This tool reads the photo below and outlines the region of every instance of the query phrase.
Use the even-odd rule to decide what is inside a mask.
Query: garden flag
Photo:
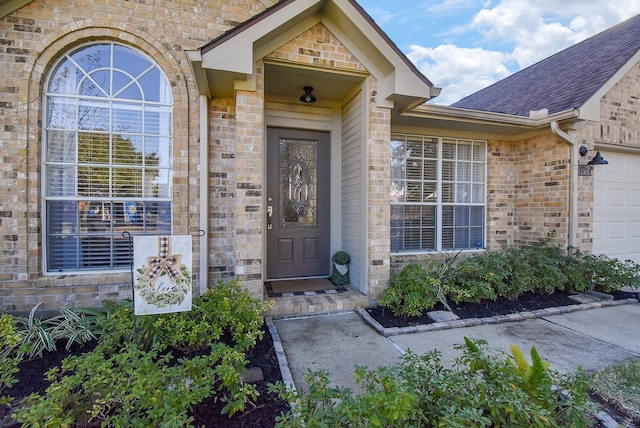
[[[192,281],[191,277],[192,265],[192,247],[190,234],[182,236],[134,236],[134,315],[142,315],[189,311],[192,303]]]

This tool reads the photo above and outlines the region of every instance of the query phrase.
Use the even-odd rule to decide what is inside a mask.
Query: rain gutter
[[[200,263],[200,291],[202,295],[208,288],[209,281],[208,274],[208,262],[209,238],[208,234],[209,228],[209,193],[208,189],[209,179],[208,130],[209,132],[208,120],[209,104],[207,95],[200,95],[200,133],[199,137],[200,151],[200,230],[205,231],[204,235],[200,237],[200,251],[199,255]]]
[[[569,234],[568,245],[575,248],[577,239],[577,228],[578,220],[577,216],[578,194],[578,177],[577,173],[578,169],[578,161],[579,147],[577,142],[567,133],[561,130],[557,121],[550,121],[551,132],[563,140],[570,145],[570,184],[569,207]]]

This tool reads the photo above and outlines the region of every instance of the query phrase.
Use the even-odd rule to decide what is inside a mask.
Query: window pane
[[[405,202],[405,186],[404,188],[405,183],[404,181],[396,180],[391,180],[391,202]]]
[[[468,182],[471,181],[471,163],[469,162],[458,162],[457,164],[457,168],[456,177],[458,181]]]
[[[144,124],[145,128],[144,130],[145,134],[154,135],[161,135],[166,136],[171,134],[172,125],[170,120],[171,116],[171,111],[165,107],[152,106],[145,108],[145,119]]]
[[[423,176],[422,173],[423,172],[422,167],[422,160],[414,159],[407,159],[406,172],[406,179],[416,179],[421,180]]]
[[[406,157],[411,157],[422,158],[423,156],[423,144],[421,139],[417,141],[413,140],[407,141],[406,145],[407,149]]]
[[[78,169],[78,195],[82,197],[94,196],[95,197],[108,197],[110,188],[110,169],[107,167],[85,166],[80,166]]]
[[[469,244],[469,228],[463,227],[465,228],[456,228],[454,232],[454,238],[455,244],[454,249],[466,249],[473,248]]]
[[[484,183],[484,164],[475,163],[474,165],[473,163],[473,181],[477,183]]]
[[[54,165],[45,165],[46,181],[46,191],[47,195],[55,197],[73,197],[76,193],[76,166]]]
[[[443,143],[442,151],[442,155],[443,159],[456,159],[456,145],[451,143]]]
[[[127,133],[142,134],[142,113],[140,104],[118,102],[112,104],[112,115],[113,119],[112,128],[113,132],[122,133]]]
[[[422,182],[406,182],[406,191],[405,200],[408,202],[422,202]]]
[[[60,64],[50,79],[48,88],[49,92],[60,94],[76,94],[78,84],[84,75],[77,67],[74,62],[67,58]]]
[[[391,149],[392,163],[397,161],[402,162],[405,156],[405,145],[403,140],[398,140],[392,139],[391,144]]]
[[[474,207],[470,207],[470,217],[469,224],[472,226],[482,226],[484,222],[484,208],[479,206],[472,206]]]
[[[474,161],[483,162],[485,161],[485,148],[484,144],[479,144],[477,143],[473,145],[473,159]]]
[[[468,144],[458,144],[457,147],[457,160],[462,161],[467,161],[471,160],[472,156],[471,154],[472,150],[472,146]]]
[[[75,144],[75,132],[69,131],[56,131],[52,130],[46,132],[45,138],[47,139],[48,143],[46,147],[45,158],[45,162],[70,163],[75,162],[75,153],[76,149]]]
[[[465,207],[461,207],[459,206],[454,208],[454,222],[455,226],[468,226],[469,224],[469,207],[463,206]]]
[[[166,169],[158,169],[157,172],[158,174],[153,181],[150,186],[152,190],[152,193],[144,196],[148,197],[169,198],[172,196],[172,189],[170,177],[170,170]]]
[[[437,141],[432,140],[430,141],[425,142],[424,147],[424,154],[425,158],[436,159],[437,157],[437,152],[438,146]]]
[[[76,116],[76,110],[77,106],[75,98],[70,98],[54,96],[49,98],[47,104],[47,126],[49,129],[53,128],[58,129],[75,130],[77,125]]]
[[[437,180],[437,161],[425,161],[424,166],[424,179],[427,180],[433,180],[433,181]]]
[[[108,70],[98,70],[84,77],[84,78],[81,82],[79,93],[84,96],[97,97],[104,97],[110,95],[110,74]]]
[[[84,72],[89,72],[99,68],[109,68],[111,60],[111,44],[97,44],[83,48],[71,55],[75,63],[79,65]]]
[[[454,208],[451,206],[443,206],[442,209],[442,215],[443,217],[442,222],[443,226],[449,227],[454,225],[453,221],[454,222],[453,218]]]
[[[471,202],[471,184],[467,183],[461,183],[456,185],[456,203],[467,203]]]
[[[442,186],[442,202],[447,202],[449,203],[454,202],[454,188],[455,184],[451,183],[443,183]]]
[[[484,203],[485,199],[485,185],[483,184],[475,185],[475,183],[472,187],[472,193],[473,197],[471,202],[476,203]]]
[[[80,100],[78,123],[78,129],[100,131],[110,131],[109,118],[110,114],[109,107],[109,103],[104,101],[86,100]]]
[[[123,135],[115,134],[113,137],[112,147],[113,155],[113,159],[112,161],[114,165],[143,165],[142,154],[142,137],[134,135]]]
[[[110,159],[109,141],[110,137],[109,134],[103,133],[95,133],[83,132],[78,134],[78,141],[79,145],[78,154],[78,164],[110,164]]]
[[[442,161],[442,180],[445,181],[454,181],[455,179],[455,162],[446,161]]]
[[[423,197],[422,201],[425,202],[433,203],[437,201],[436,194],[436,184],[435,182],[433,183],[424,183],[423,193]]]
[[[126,70],[131,75],[135,78],[139,77],[143,72],[153,65],[149,59],[145,56],[136,51],[120,45],[114,45],[114,55],[113,64],[114,68]],[[158,77],[156,74],[156,82]]]

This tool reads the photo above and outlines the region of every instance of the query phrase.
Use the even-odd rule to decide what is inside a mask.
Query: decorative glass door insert
[[[280,223],[283,228],[290,223],[294,223],[298,226],[306,226],[315,227],[317,223],[317,154],[317,141],[298,140],[281,138],[279,142],[280,158],[280,181],[279,185],[280,203]]]

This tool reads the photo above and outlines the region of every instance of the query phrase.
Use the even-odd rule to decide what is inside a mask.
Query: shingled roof
[[[462,108],[523,116],[529,116],[530,112],[545,109],[552,114],[580,107],[626,63],[640,50],[640,15],[636,16],[518,72],[486,88],[457,101],[451,106]]]

